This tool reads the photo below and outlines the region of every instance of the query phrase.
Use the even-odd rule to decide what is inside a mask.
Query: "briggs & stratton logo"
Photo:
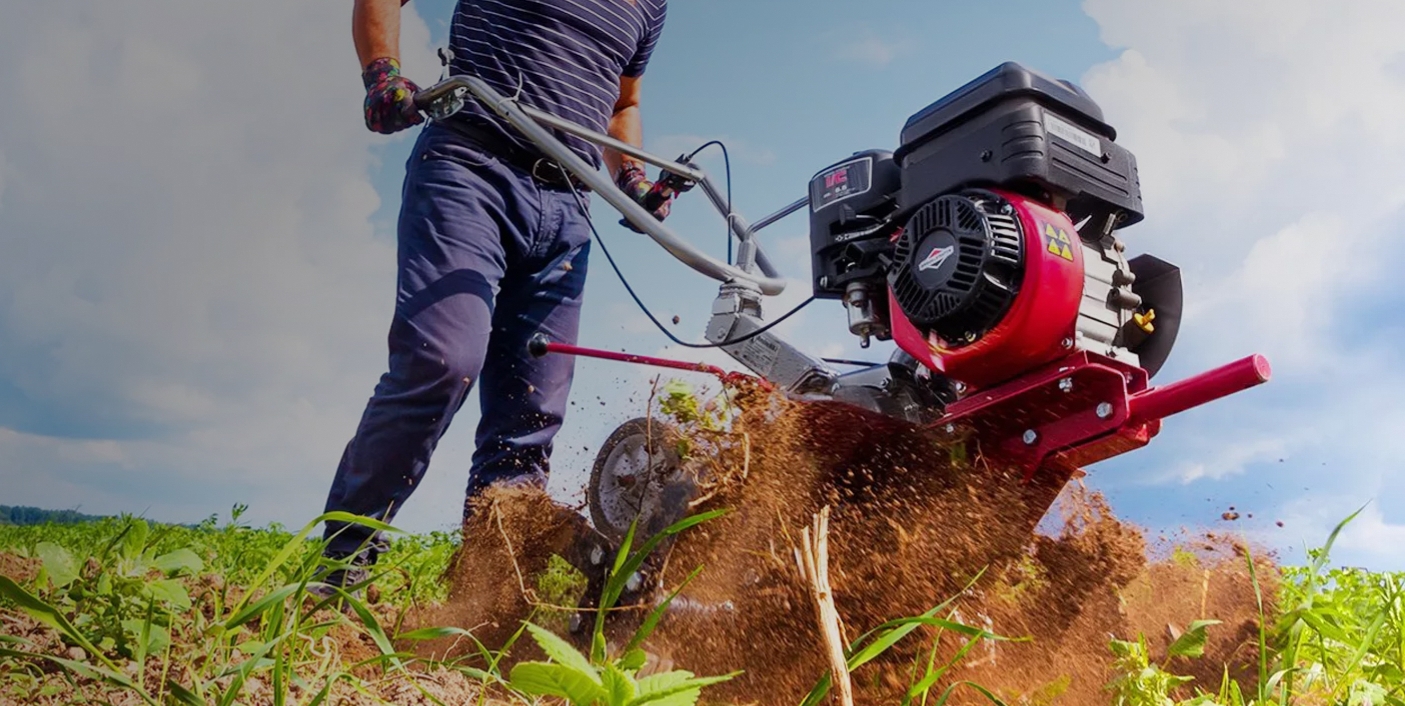
[[[918,271],[925,271],[939,267],[954,253],[954,245],[950,245],[945,247],[935,247],[917,266]]]

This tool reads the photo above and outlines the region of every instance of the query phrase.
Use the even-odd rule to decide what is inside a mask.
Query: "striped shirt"
[[[521,103],[605,133],[620,92],[620,78],[642,76],[664,24],[667,0],[458,0],[450,34],[451,73],[476,75],[505,96],[518,96]],[[470,98],[463,112],[451,119],[487,120],[507,137],[523,147],[535,148],[513,128],[501,123],[493,112]],[[600,149],[592,144],[557,131],[556,135],[592,165],[600,167]]]

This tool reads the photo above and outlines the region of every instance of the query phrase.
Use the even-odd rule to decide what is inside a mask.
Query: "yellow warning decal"
[[[1048,223],[1044,223],[1042,229],[1042,235],[1046,243],[1047,251],[1068,261],[1073,262],[1072,240],[1062,228],[1058,228]]]

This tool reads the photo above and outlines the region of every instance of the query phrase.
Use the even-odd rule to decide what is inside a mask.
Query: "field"
[[[1281,564],[1233,537],[1196,535],[1158,542],[1119,520],[1094,496],[1066,490],[1063,529],[1001,548],[1007,562],[988,561],[994,542],[958,542],[950,529],[927,536],[895,506],[881,506],[888,523],[859,522],[837,509],[832,542],[835,602],[843,621],[837,655],[851,677],[835,683],[810,592],[793,560],[810,507],[792,497],[793,479],[765,493],[767,473],[797,464],[795,455],[745,436],[744,449],[711,449],[698,457],[738,467],[754,491],[743,499],[726,493],[665,533],[679,541],[665,583],[679,604],[636,616],[621,629],[610,616],[629,576],[662,537],[631,539],[619,554],[583,641],[567,640],[567,608],[576,605],[584,581],[558,557],[530,555],[541,498],[501,498],[494,531],[480,527],[474,537],[500,538],[507,551],[496,565],[483,545],[465,549],[458,534],[409,535],[357,518],[333,517],[372,524],[394,539],[368,592],[319,600],[306,589],[321,560],[319,519],[299,529],[241,524],[242,507],[194,527],[163,525],[128,516],[73,524],[0,527],[0,704],[576,704],[677,706],[695,703],[836,703],[841,684],[852,682],[856,703],[1163,704],[1284,704],[1405,705],[1405,576],[1328,568],[1333,535],[1296,565]],[[922,517],[948,517],[972,536],[981,519],[924,504],[912,510]],[[678,609],[710,598],[730,606],[722,618]],[[697,406],[678,405],[668,413],[695,422],[708,418]],[[797,509],[790,527],[773,530],[779,507]],[[883,442],[891,449],[926,447],[896,436]],[[884,467],[907,463],[895,450],[882,457]]]
[[[399,536],[368,603],[353,602],[348,615],[310,604],[302,587],[316,561],[315,542],[279,527],[250,528],[232,521],[187,528],[153,525],[132,517],[83,524],[0,528],[2,559],[0,701],[7,703],[396,703],[533,702],[534,697],[513,687],[523,673],[504,674],[492,664],[495,655],[475,653],[453,661],[430,661],[413,655],[414,642],[451,636],[457,629],[406,628],[416,610],[445,598],[443,576],[458,543],[452,535]],[[1327,552],[1313,552],[1314,566],[1282,568],[1275,602],[1286,610],[1256,638],[1267,643],[1255,692],[1242,694],[1235,683],[1189,683],[1169,666],[1197,657],[1215,624],[1192,624],[1162,653],[1149,656],[1145,636],[1129,635],[1103,646],[1115,655],[1120,673],[1110,675],[1107,702],[1129,704],[1218,703],[1400,704],[1405,696],[1405,637],[1402,600],[1405,576],[1324,569]],[[939,677],[926,692],[914,691],[915,703],[938,703],[946,683]],[[961,630],[955,622],[907,623],[922,630]],[[985,632],[967,631],[977,649]],[[1172,560],[1188,565],[1196,561],[1184,553]],[[579,669],[598,669],[609,662],[598,660]],[[653,703],[686,703],[674,697]]]

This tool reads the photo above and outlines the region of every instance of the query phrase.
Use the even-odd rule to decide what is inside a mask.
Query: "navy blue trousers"
[[[325,508],[391,521],[422,480],[437,444],[475,385],[479,391],[481,415],[468,479],[466,503],[488,485],[503,481],[546,484],[554,436],[563,422],[575,359],[561,354],[534,358],[527,353],[528,341],[537,331],[563,343],[576,341],[591,235],[587,216],[571,191],[545,186],[454,132],[431,124],[422,131],[407,163],[398,228],[397,301],[388,336],[389,362],[341,459]],[[369,542],[373,551],[383,548],[370,530],[328,522],[329,552],[346,556]]]

